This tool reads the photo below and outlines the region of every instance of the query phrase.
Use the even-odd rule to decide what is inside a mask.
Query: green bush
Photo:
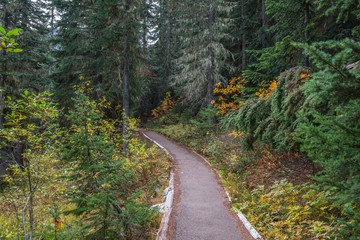
[[[353,64],[351,68],[347,66],[360,58],[360,43],[349,39],[340,41],[332,41],[317,43],[310,46],[302,45],[315,64],[319,71],[315,73],[308,83],[303,86],[308,101],[307,107],[297,116],[303,120],[297,129],[297,139],[302,143],[301,150],[307,152],[310,157],[314,157],[323,167],[322,175],[317,178],[335,194],[332,200],[340,204],[344,202],[346,207],[341,209],[349,215],[343,222],[344,239],[360,239],[360,214],[359,210],[360,202],[360,100],[360,72],[358,64]]]
[[[300,87],[312,72],[311,69],[303,67],[295,67],[281,74],[278,78],[278,83],[273,94],[268,99],[258,98],[253,98],[246,101],[242,106],[239,111],[228,114],[222,121],[223,127],[228,128],[232,128],[245,134],[242,140],[246,149],[252,149],[255,142],[262,144],[266,144],[273,149],[280,151],[295,151],[299,150],[299,144],[294,138],[294,133],[299,123],[296,113],[301,110],[305,102],[305,98],[303,92]]]
[[[191,123],[196,127],[195,132],[196,134],[200,136],[204,136],[209,134],[213,131],[216,126],[216,115],[217,109],[213,108],[204,108],[199,111],[196,120],[190,120]]]
[[[158,123],[162,125],[170,125],[177,124],[180,120],[180,116],[182,116],[178,113],[174,113],[173,112],[169,113],[159,118]]]

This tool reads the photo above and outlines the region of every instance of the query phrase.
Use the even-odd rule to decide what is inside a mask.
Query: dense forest
[[[356,0],[183,0],[0,0],[0,76],[0,123],[1,145],[0,174],[0,239],[152,239],[157,217],[155,211],[150,207],[166,180],[169,167],[167,157],[138,138],[136,131],[138,125],[158,129],[178,141],[189,142],[204,151],[204,145],[196,146],[197,140],[207,138],[206,147],[216,166],[227,178],[233,189],[249,189],[249,197],[233,204],[248,215],[265,239],[360,239],[360,231],[360,2]],[[264,177],[259,172],[262,166],[287,162],[306,166],[292,172],[305,175],[299,183],[291,179],[261,183],[250,176]],[[209,139],[220,139],[219,135],[231,137],[231,144],[236,144],[237,155],[233,158],[225,153],[227,147]],[[271,214],[253,210],[250,202],[257,198]],[[219,162],[226,154],[230,163]],[[260,225],[268,220],[272,229]],[[239,176],[247,179],[247,183],[237,180]],[[290,208],[280,209],[280,205],[286,205]],[[282,167],[280,171],[291,171]]]

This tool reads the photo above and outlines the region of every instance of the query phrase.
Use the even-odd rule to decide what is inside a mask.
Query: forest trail
[[[248,240],[253,239],[235,213],[230,210],[228,199],[223,188],[219,182],[219,177],[214,173],[203,159],[188,149],[172,142],[158,133],[143,130],[143,132],[150,138],[158,143],[166,149],[172,156],[174,160],[173,165],[175,169],[175,190],[173,210],[171,215],[167,239],[184,240]]]

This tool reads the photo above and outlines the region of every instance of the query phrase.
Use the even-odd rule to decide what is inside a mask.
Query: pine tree
[[[319,43],[315,43],[310,46],[303,46],[310,57],[321,71],[315,73],[310,81],[305,85],[305,92],[309,101],[309,108],[304,111],[303,115],[311,115],[305,119],[298,115],[304,121],[299,128],[299,139],[302,143],[302,150],[305,151],[319,163],[323,166],[323,175],[317,178],[326,186],[331,186],[332,191],[337,194],[334,197],[336,201],[346,203],[349,207],[344,210],[354,221],[344,228],[350,228],[350,235],[355,238],[360,236],[358,229],[360,219],[351,215],[356,214],[356,210],[352,206],[359,205],[360,201],[359,195],[360,187],[360,169],[357,164],[360,157],[359,151],[360,131],[360,126],[359,117],[360,113],[359,76],[359,69],[357,65],[351,69],[347,69],[346,65],[351,63],[360,58],[360,43],[346,39],[338,42],[332,41]],[[337,53],[334,54],[326,53],[330,50]]]
[[[228,16],[231,6],[229,2],[217,1],[210,1],[185,2],[183,8],[185,11],[180,18],[182,34],[180,36],[180,41],[182,41],[182,56],[175,61],[179,71],[174,75],[174,86],[179,86],[184,99],[185,103],[191,104],[191,108],[195,109],[201,107],[207,107],[213,98],[212,92],[216,82],[226,82],[225,73],[231,71],[232,67],[230,63],[231,53],[222,45],[222,40],[230,38],[226,30],[230,23]]]
[[[175,1],[160,1],[159,4],[154,4],[153,17],[151,20],[151,27],[155,29],[151,37],[151,41],[156,42],[150,48],[151,54],[152,56],[149,63],[151,71],[154,73],[152,77],[153,84],[150,85],[149,91],[151,91],[154,105],[153,108],[157,106],[163,98],[170,87],[171,81],[171,77],[174,73],[174,60],[178,51],[178,46],[179,44],[176,40],[176,28],[178,27],[175,19],[179,12],[178,5]]]
[[[76,208],[67,213],[70,214],[80,215],[84,217],[83,222],[79,223],[81,227],[81,232],[77,234],[81,238],[85,237],[93,239],[104,239],[108,238],[117,239],[128,239],[139,229],[143,228],[151,213],[147,208],[140,204],[136,203],[137,194],[135,191],[135,184],[133,181],[133,173],[124,166],[125,160],[120,152],[115,149],[115,145],[121,138],[114,133],[115,129],[114,120],[105,119],[102,111],[110,106],[104,99],[100,100],[93,100],[88,96],[92,94],[93,89],[89,88],[90,82],[84,86],[80,86],[75,92],[75,109],[69,111],[69,114],[66,116],[71,123],[71,127],[63,153],[63,158],[71,167],[71,171],[68,177],[72,181],[76,183],[76,187],[70,190],[71,202],[75,204]]]
[[[99,34],[99,29],[94,27],[95,31],[91,31],[89,24],[93,23],[100,3],[92,4],[92,1],[54,1],[56,9],[61,17],[59,21],[57,22],[53,41],[55,46],[54,56],[57,61],[52,77],[56,85],[56,97],[63,107],[67,108],[72,105],[71,100],[73,85],[77,83],[80,76],[86,77],[88,79],[94,80],[93,70],[96,70],[96,75],[100,75],[101,71],[101,67],[103,63],[100,59],[101,56],[95,58],[96,53],[102,48],[98,45],[95,47],[96,41],[100,41],[99,35],[97,40],[95,35]],[[97,61],[98,64],[95,66],[90,63]],[[101,24],[99,21],[97,25]]]
[[[115,105],[122,103],[125,108],[124,95],[126,94],[124,82],[126,73],[130,79],[128,85],[129,89],[137,89],[136,93],[129,90],[129,105],[135,110],[134,105],[138,102],[142,95],[142,90],[139,86],[143,83],[146,70],[143,57],[139,55],[143,54],[143,47],[140,41],[143,40],[145,23],[141,20],[146,13],[147,9],[147,5],[143,0],[135,1],[130,1],[130,7],[127,9],[127,1],[107,0],[102,1],[98,0],[93,5],[91,1],[69,1],[65,2],[61,1],[56,2],[57,11],[59,11],[61,18],[57,25],[55,37],[55,43],[57,47],[54,58],[59,59],[53,77],[57,85],[57,97],[60,103],[67,108],[72,106],[71,97],[73,93],[71,86],[78,83],[80,75],[81,76],[91,81],[94,88],[94,96],[100,97],[105,95]],[[128,42],[128,52],[125,51],[125,42]],[[129,67],[127,72],[125,65],[126,61]]]
[[[299,139],[302,143],[302,150],[306,152],[323,166],[323,175],[316,177],[335,194],[332,199],[339,205],[344,204],[343,210],[348,216],[341,229],[345,239],[357,239],[360,235],[359,229],[360,221],[358,214],[360,183],[360,170],[358,162],[360,157],[359,151],[360,131],[360,107],[359,82],[360,74],[359,69],[360,47],[358,27],[353,27],[353,38],[346,38],[338,41],[332,40],[314,43],[310,45],[296,45],[304,48],[306,53],[312,60],[318,70],[306,84],[304,88],[308,101],[308,106],[298,117],[303,120],[299,128]],[[326,14],[335,14],[338,22],[345,22],[351,18],[360,19],[359,9],[360,3],[356,1],[340,1],[335,5],[340,8],[330,7],[322,0],[320,7],[327,6]]]
[[[33,1],[17,0],[13,1],[5,0],[0,0],[0,24],[7,32],[18,27],[23,30],[21,35],[17,36],[17,41],[23,51],[16,54],[7,54],[5,50],[1,52],[0,61],[1,79],[0,88],[4,90],[8,96],[18,96],[25,89],[32,89],[38,91],[49,89],[49,82],[47,78],[47,74],[46,67],[49,62],[47,55],[48,49],[46,42],[47,33],[48,33],[47,25],[48,17],[47,19],[46,8],[47,6],[44,1]],[[0,107],[4,110],[4,105]]]
[[[247,71],[248,75],[254,78],[260,78],[260,82],[263,80],[272,80],[273,77],[289,68],[297,66],[309,66],[308,58],[302,54],[299,50],[291,45],[292,42],[308,42],[313,36],[309,36],[309,30],[312,22],[311,16],[315,15],[313,7],[306,1],[301,0],[283,1],[266,0],[266,13],[271,24],[266,30],[268,35],[270,35],[273,39],[273,43],[266,47],[256,48],[251,52],[255,58],[255,61],[252,66],[255,72]],[[312,30],[313,35],[316,33]],[[260,76],[258,73],[264,74]]]

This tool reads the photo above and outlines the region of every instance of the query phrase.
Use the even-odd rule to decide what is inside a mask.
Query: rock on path
[[[175,204],[170,219],[170,224],[168,232],[168,239],[183,240],[248,240],[253,239],[236,215],[230,210],[227,197],[222,186],[220,184],[217,176],[202,159],[191,151],[182,146],[175,144],[166,138],[154,132],[148,131],[143,131],[146,135],[164,147],[172,156],[174,160],[175,172]]]

